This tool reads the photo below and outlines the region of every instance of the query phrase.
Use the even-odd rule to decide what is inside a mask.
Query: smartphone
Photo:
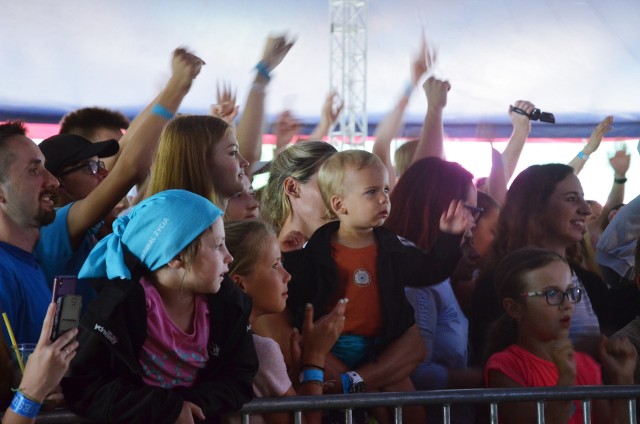
[[[75,294],[77,279],[75,276],[54,276],[52,300],[56,305],[56,309],[51,336],[52,341],[56,340],[60,335],[69,330],[78,326],[82,297]]]

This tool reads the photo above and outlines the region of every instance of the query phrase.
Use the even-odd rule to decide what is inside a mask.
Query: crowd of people
[[[427,74],[435,59],[424,42],[411,63],[411,81],[376,130],[374,150],[338,150],[324,139],[343,108],[331,92],[323,103],[320,122],[310,135],[293,140],[300,126],[288,110],[278,118],[273,161],[260,163],[267,88],[273,73],[295,44],[285,36],[269,36],[241,112],[232,89],[223,85],[210,115],[180,115],[179,106],[206,63],[183,47],[173,51],[170,80],[133,122],[114,110],[90,107],[63,116],[60,133],[35,144],[22,121],[0,123],[0,308],[10,324],[0,339],[0,398],[4,424],[34,422],[41,407],[62,406],[94,422],[240,422],[236,412],[251,398],[491,387],[504,388],[638,383],[640,272],[636,272],[640,196],[626,206],[622,204],[630,155],[622,149],[611,158],[614,179],[606,204],[585,198],[578,174],[614,122],[608,116],[594,130],[588,143],[568,164],[536,164],[514,176],[517,162],[531,129],[532,101],[518,100],[508,108],[514,131],[503,153],[493,149],[491,175],[476,179],[462,165],[445,160],[443,117],[451,84]],[[54,276],[75,275],[83,304],[79,327],[51,340],[56,305],[51,301]],[[421,136],[390,151],[411,95],[421,82],[428,104]],[[545,422],[582,423],[584,411],[574,401],[553,401],[545,405]],[[597,423],[628,422],[624,400],[594,402],[591,420]],[[535,402],[500,405],[500,422],[535,422]],[[441,408],[403,406],[403,422],[442,422]],[[487,412],[475,405],[462,404],[452,407],[451,423],[468,424],[480,421]],[[377,407],[354,411],[355,422],[391,423],[394,411]],[[37,345],[20,373],[11,359],[11,350],[23,342]],[[306,411],[301,418],[308,423],[341,422],[340,411]],[[251,423],[293,423],[290,413],[251,415]],[[269,172],[267,185],[254,192],[251,184],[254,172]]]

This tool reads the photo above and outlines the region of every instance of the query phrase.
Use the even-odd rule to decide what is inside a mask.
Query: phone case
[[[59,297],[57,301],[57,307],[52,332],[51,339],[55,340],[65,332],[74,328],[78,327],[82,301],[82,296],[78,295],[64,295],[66,296]]]

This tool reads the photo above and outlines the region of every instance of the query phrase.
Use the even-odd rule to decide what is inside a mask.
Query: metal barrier
[[[499,389],[473,389],[426,391],[395,393],[372,393],[343,395],[301,396],[281,398],[269,398],[255,399],[241,409],[243,424],[248,424],[249,414],[289,411],[293,412],[296,424],[301,423],[301,411],[310,410],[345,409],[345,424],[351,424],[351,413],[353,409],[381,406],[394,407],[395,424],[402,424],[402,405],[430,405],[439,404],[443,406],[443,418],[445,424],[450,424],[450,405],[460,403],[472,403],[489,404],[491,424],[498,424],[498,403],[505,402],[537,401],[538,423],[544,423],[544,401],[563,400],[583,400],[584,424],[590,424],[591,399],[629,399],[628,410],[631,424],[636,424],[636,398],[640,398],[640,385],[630,385],[628,386],[587,386]]]
[[[584,424],[590,424],[591,399],[629,399],[628,408],[630,423],[636,424],[636,398],[640,398],[640,385],[618,386],[603,386],[555,387],[504,389],[476,389],[425,391],[394,393],[370,393],[343,395],[301,396],[281,398],[263,398],[255,399],[244,406],[241,411],[243,423],[248,423],[249,414],[291,411],[297,424],[301,422],[301,412],[306,410],[345,409],[345,423],[351,424],[351,412],[355,409],[382,406],[395,408],[395,423],[402,424],[402,405],[442,405],[445,424],[450,423],[450,405],[461,403],[489,404],[490,424],[498,423],[498,403],[506,402],[537,401],[538,423],[544,423],[544,401],[561,400],[583,400]],[[87,422],[68,410],[43,411],[38,417],[37,422],[46,424],[51,423],[65,424]]]

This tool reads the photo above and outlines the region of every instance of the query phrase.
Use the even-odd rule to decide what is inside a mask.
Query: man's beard
[[[34,218],[37,223],[41,226],[45,226],[50,224],[55,220],[56,212],[55,210],[49,210],[45,211],[39,211]]]

